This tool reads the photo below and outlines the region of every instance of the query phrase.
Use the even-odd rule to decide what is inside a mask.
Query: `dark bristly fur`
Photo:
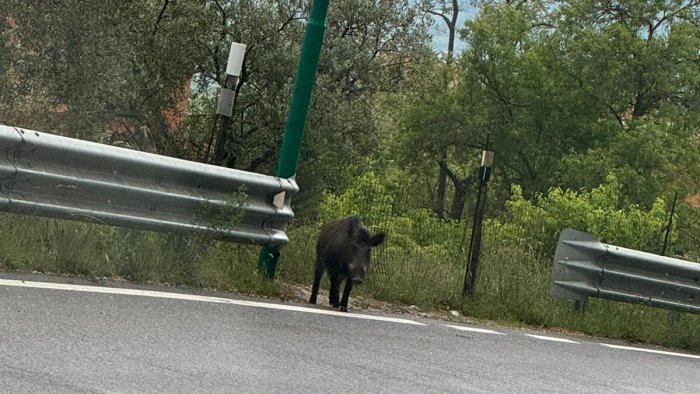
[[[347,312],[349,296],[354,284],[361,284],[371,264],[371,249],[384,241],[385,233],[381,232],[374,235],[370,234],[367,228],[357,216],[350,216],[345,218],[328,223],[321,231],[316,246],[315,276],[309,303],[316,304],[320,282],[324,272],[328,271],[330,280],[329,303],[334,307]],[[339,290],[342,280],[346,281],[342,299],[339,299]]]

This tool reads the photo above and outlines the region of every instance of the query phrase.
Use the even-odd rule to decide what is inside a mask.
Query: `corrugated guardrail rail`
[[[561,233],[554,258],[551,293],[556,297],[584,302],[589,296],[634,303],[642,303],[653,306],[700,313],[700,264],[602,243],[592,235],[571,229],[566,229]]]
[[[0,211],[83,221],[157,231],[195,233],[243,243],[264,244],[276,246],[287,243],[286,226],[292,219],[291,198],[299,191],[294,179],[285,179],[215,166],[18,128],[0,125]]]

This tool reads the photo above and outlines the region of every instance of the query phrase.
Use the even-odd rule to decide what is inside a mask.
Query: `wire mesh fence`
[[[330,215],[337,217],[353,214],[360,215],[372,232],[382,231],[387,233],[386,241],[373,252],[372,268],[365,285],[380,298],[407,303],[435,304],[448,303],[461,294],[467,256],[471,222],[467,220],[443,220],[438,218],[425,203],[416,197],[415,187],[410,184],[394,185],[390,188],[384,187],[377,178],[362,179],[356,193],[349,193],[333,203]]]
[[[529,302],[542,302],[548,298],[547,292],[552,259],[559,232],[567,227],[574,227],[597,234],[602,238],[628,247],[660,254],[668,241],[670,254],[676,255],[683,248],[687,250],[689,237],[667,232],[672,229],[669,211],[661,201],[660,205],[645,209],[634,205],[621,209],[613,202],[595,200],[595,194],[555,191],[532,202],[515,192],[499,215],[486,220],[483,229],[482,249],[480,255],[481,266],[476,281],[476,294],[487,298],[505,300],[504,305],[522,305]],[[388,235],[386,243],[374,251],[372,270],[366,282],[366,286],[382,298],[400,302],[438,305],[443,303],[450,304],[462,298],[473,218],[467,217],[460,220],[440,219],[433,211],[430,201],[418,195],[413,184],[389,184],[371,176],[359,180],[352,190],[326,203],[326,215],[321,217],[330,219],[350,214],[360,215],[372,231],[385,231]],[[688,213],[682,210],[676,212],[675,226],[680,230],[688,222],[687,218],[677,218],[679,214],[690,217]],[[475,201],[467,200],[465,210],[468,214]],[[503,201],[488,201],[503,208]]]

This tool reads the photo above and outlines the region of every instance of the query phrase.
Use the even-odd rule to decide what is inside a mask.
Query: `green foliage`
[[[410,234],[402,234],[399,227],[392,227],[389,232],[391,244],[375,252],[374,266],[366,284],[366,290],[378,298],[410,305],[417,305],[426,307],[445,306],[453,306],[458,304],[464,270],[465,257],[460,248],[450,248],[440,244],[432,243],[424,246],[418,245],[410,238]]]
[[[320,206],[320,217],[323,222],[349,215],[359,215],[372,230],[387,229],[395,230],[390,232],[392,243],[406,249],[427,248],[438,245],[446,248],[457,247],[462,242],[464,234],[460,222],[439,220],[430,210],[419,208],[407,208],[397,202],[404,200],[406,196],[413,192],[413,187],[409,183],[403,186],[391,179],[381,179],[373,172],[368,172],[355,179],[351,186],[338,196],[327,192]],[[399,174],[395,180],[402,179]]]
[[[137,282],[153,282],[194,285],[199,283],[196,274],[197,264],[201,256],[206,254],[209,247],[209,242],[205,240],[176,234],[165,234],[141,231],[119,229],[111,241],[112,248],[108,256],[113,270],[111,274]],[[126,248],[122,245],[133,245],[133,247]]]
[[[204,162],[208,146],[210,158],[215,148],[214,144],[213,125],[215,117],[215,113],[211,110],[216,107],[216,97],[210,95],[193,93],[188,100],[188,109],[185,115],[183,126],[179,133],[173,137],[178,141],[174,145],[174,154],[179,157],[189,160],[200,162]]]
[[[15,270],[33,270],[55,272],[82,275],[93,273],[99,275],[108,272],[112,269],[108,256],[111,252],[112,245],[110,239],[116,234],[113,228],[83,223],[72,223],[48,219],[28,218],[6,214],[1,214],[0,222],[0,267]]]
[[[389,134],[398,159],[433,178],[437,173],[436,163],[446,152],[450,168],[467,168],[471,159],[466,148],[478,145],[487,132],[491,132],[491,147],[496,152],[494,172],[503,179],[496,194],[507,194],[511,184],[520,184],[527,199],[556,186],[566,189],[591,189],[603,182],[609,172],[623,180],[623,200],[649,209],[659,195],[667,196],[670,186],[683,191],[698,189],[694,181],[700,174],[696,158],[698,143],[692,133],[699,126],[697,49],[700,44],[700,29],[695,21],[700,14],[700,5],[690,2],[649,2],[626,0],[612,4],[600,1],[576,0],[554,7],[543,1],[519,3],[497,1],[482,3],[477,17],[467,21],[461,34],[468,47],[456,61],[456,67],[438,62],[421,70],[426,82],[416,83],[414,91],[391,100],[385,110],[394,116],[396,134]]]
[[[201,12],[202,6],[190,1],[178,2],[161,14],[162,5],[155,1],[127,2],[84,2],[72,0],[31,4],[21,1],[3,1],[0,18],[4,25],[6,15],[12,17],[16,26],[0,38],[9,50],[9,76],[14,89],[0,91],[0,119],[8,124],[54,132],[83,139],[116,143],[144,150],[163,152],[169,151],[171,125],[167,116],[167,109],[173,110],[186,96],[189,80],[196,65],[203,60],[201,31],[207,23]]]
[[[7,56],[0,57],[0,123],[50,132],[202,161],[210,144],[216,90],[224,85],[227,56],[231,41],[245,43],[247,47],[226,145],[227,166],[264,173],[273,173],[290,98],[299,54],[311,2],[294,0],[262,2],[240,0],[198,1],[83,2],[75,0],[33,4],[18,0],[8,0],[0,5],[0,47]],[[427,29],[417,5],[405,0],[380,1],[354,0],[330,3],[324,41],[299,168],[301,189],[297,214],[314,213],[321,189],[343,189],[345,180],[366,169],[350,169],[372,154],[379,141],[374,112],[374,97],[382,92],[400,92],[415,63],[429,53]]]
[[[227,242],[213,242],[204,255],[199,257],[196,266],[196,276],[199,286],[228,291],[232,291],[255,294],[263,296],[278,296],[283,295],[284,291],[280,283],[271,281],[255,270],[260,250],[259,246],[234,244]]]
[[[245,208],[248,198],[245,185],[241,185],[236,192],[230,193],[222,199],[218,201],[205,201],[201,206],[197,214],[201,218],[206,220],[209,224],[209,228],[217,232],[225,232],[238,225],[244,221],[246,212]]]
[[[700,349],[700,342],[696,336],[688,333],[697,331],[700,326],[700,316],[687,313],[671,316],[672,312],[662,309],[594,298],[590,298],[584,313],[574,312],[573,303],[556,299],[548,294],[550,283],[551,257],[543,258],[528,245],[505,242],[490,238],[496,232],[489,227],[485,234],[491,234],[485,242],[477,296],[461,301],[461,307],[465,314],[479,318],[523,323],[534,326],[564,328],[593,335],[674,347],[684,349]]]
[[[485,227],[480,267],[477,284],[477,291],[475,296],[462,301],[462,307],[468,315],[497,320],[505,320],[523,322],[527,324],[542,325],[547,319],[553,299],[548,294],[550,269],[550,265],[541,260],[537,251],[525,242],[501,239],[498,235],[498,228],[495,222],[490,222]]]
[[[309,284],[313,282],[313,269],[316,257],[316,241],[321,230],[321,222],[311,224],[293,227],[288,230],[288,235],[291,242],[282,249],[280,259],[278,263],[278,273],[277,277],[284,282],[292,283]]]
[[[602,183],[607,175],[613,173],[622,183],[620,192],[621,204],[639,204],[643,207],[651,208],[658,196],[672,197],[671,190],[679,191],[681,195],[695,193],[699,185],[695,174],[700,173],[700,150],[697,144],[688,142],[693,132],[680,122],[649,118],[643,118],[630,123],[628,130],[611,138],[608,144],[584,152],[567,154],[559,162],[555,179],[558,184],[563,184],[574,190]]]
[[[495,232],[493,239],[502,241],[506,240],[530,245],[542,256],[552,256],[560,231],[568,227],[591,233],[609,243],[629,248],[649,251],[658,253],[662,245],[662,230],[668,219],[664,201],[659,198],[647,212],[636,205],[621,206],[621,184],[615,176],[609,175],[604,184],[588,192],[584,191],[578,192],[553,188],[546,196],[538,195],[535,202],[524,199],[520,186],[513,186],[511,199],[506,203],[508,213],[506,221],[493,221],[491,231]]]
[[[338,196],[326,192],[319,208],[319,214],[322,219],[327,220],[340,218],[352,214],[362,216],[365,221],[369,224],[375,224],[392,213],[393,197],[387,193],[387,189],[374,172],[367,172],[356,179],[352,184],[345,192]]]

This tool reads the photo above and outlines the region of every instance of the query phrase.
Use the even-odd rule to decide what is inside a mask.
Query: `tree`
[[[165,152],[170,148],[172,132],[177,128],[177,114],[168,114],[167,110],[176,110],[187,94],[188,82],[195,64],[199,61],[197,34],[204,20],[196,18],[202,6],[192,2],[84,2],[72,0],[35,3],[6,1],[0,15],[10,15],[15,22],[10,41],[11,53],[10,66],[17,96],[4,101],[0,116],[8,122],[90,140],[118,141],[142,149]]]
[[[580,181],[592,175],[590,182],[600,181],[608,172],[615,173],[624,183],[626,202],[650,206],[657,195],[672,194],[672,190],[690,193],[697,189],[697,166],[698,144],[695,137],[699,124],[697,98],[697,87],[700,80],[700,54],[696,51],[700,44],[700,27],[697,23],[700,12],[700,3],[694,0],[654,2],[624,1],[613,4],[608,2],[584,1],[569,4],[558,11],[562,22],[559,27],[560,34],[554,42],[566,56],[562,67],[581,91],[606,109],[602,116],[618,124],[608,126],[610,138],[604,144],[566,155],[557,170],[561,176],[554,179],[578,187],[583,186]],[[587,174],[583,177],[574,175],[574,171]]]
[[[633,23],[617,11],[598,7],[610,4],[583,0],[556,6],[543,2],[492,2],[483,5],[478,17],[468,22],[461,35],[469,45],[458,61],[460,70],[451,74],[452,91],[425,84],[399,115],[401,125],[406,129],[405,146],[417,149],[430,157],[436,157],[445,146],[453,146],[462,151],[490,131],[497,159],[495,168],[501,187],[496,194],[505,195],[510,184],[521,184],[527,197],[544,192],[553,187],[597,188],[609,171],[619,175],[628,203],[650,204],[658,194],[677,182],[672,179],[693,179],[696,171],[692,161],[698,146],[694,136],[698,123],[698,43],[697,6],[693,1],[667,2],[636,8],[634,2],[621,2],[620,6],[631,14],[642,13]],[[650,158],[642,160],[624,146],[648,146],[655,147],[643,150]],[[608,164],[605,170],[592,168],[602,163]],[[646,181],[654,186],[641,193]],[[677,148],[683,147],[684,154],[678,154]]]
[[[700,57],[696,50],[700,44],[700,27],[697,22],[700,17],[700,2],[696,0],[676,0],[651,2],[636,0],[608,1],[586,0],[564,5],[557,13],[564,22],[559,26],[561,47],[578,66],[577,70],[578,78],[588,84],[596,84],[599,95],[605,100],[610,112],[622,125],[631,118],[638,118],[661,111],[665,105],[679,105],[687,108],[691,104],[688,97],[689,87],[696,84],[699,76],[697,64]],[[604,68],[608,72],[600,73]]]
[[[464,205],[463,199],[466,194],[466,190],[472,182],[467,179],[460,179],[450,168],[448,162],[449,157],[448,152],[448,147],[444,147],[437,162],[438,168],[438,177],[437,190],[434,201],[434,210],[440,219],[444,217],[447,182],[448,177],[453,183],[455,190],[455,197],[451,217],[453,218],[460,219],[462,214],[461,210]],[[454,55],[454,49],[457,30],[457,22],[459,18],[460,5],[458,0],[424,0],[423,8],[428,15],[435,17],[444,24],[448,34],[446,61],[449,68],[452,64]],[[451,81],[447,78],[445,88],[449,90],[449,85]]]
[[[460,180],[449,167],[448,162],[448,151],[445,147],[441,153],[439,160],[437,161],[439,170],[438,175],[438,184],[434,209],[439,218],[444,217],[444,209],[446,190],[446,185],[448,176],[453,182],[455,189],[455,204],[452,211],[453,219],[455,214],[460,214],[457,219],[461,218],[461,209],[458,213],[454,208],[463,207],[463,203],[462,198],[457,198],[464,195],[464,189],[470,185],[466,182]],[[454,54],[454,48],[457,25],[457,21],[459,17],[459,2],[456,0],[452,0],[451,4],[444,0],[433,3],[432,0],[428,3],[430,7],[426,8],[428,14],[441,18],[447,29],[448,34],[447,59],[448,66],[452,65]]]
[[[459,69],[437,60],[433,63],[425,65],[421,71],[426,81],[416,93],[399,100],[400,104],[390,103],[390,107],[400,107],[396,114],[397,120],[396,125],[401,131],[393,136],[395,147],[403,164],[423,173],[425,177],[435,176],[425,170],[435,168],[425,163],[436,163],[440,169],[437,192],[433,195],[433,202],[437,201],[438,217],[446,216],[458,220],[463,217],[463,211],[469,190],[477,179],[474,169],[477,165],[476,160],[486,134],[479,133],[483,128],[478,125],[481,118],[475,95],[480,91],[478,86],[466,87],[461,84],[469,83]],[[442,188],[440,178],[443,174],[450,182],[451,188]],[[450,212],[444,212],[444,202],[451,202]],[[448,190],[452,192],[452,198],[444,198]]]

